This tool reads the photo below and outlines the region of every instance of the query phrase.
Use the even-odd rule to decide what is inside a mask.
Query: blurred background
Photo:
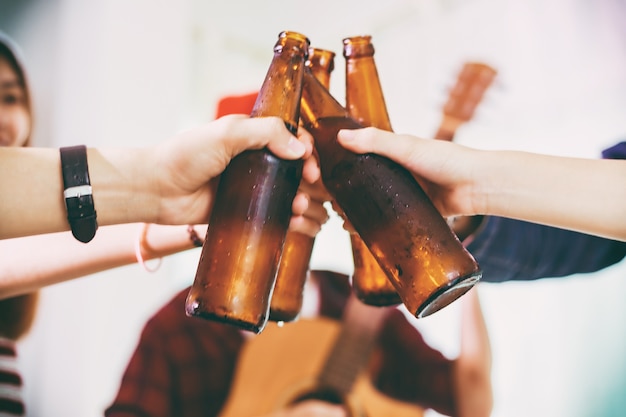
[[[465,60],[481,60],[499,72],[473,119],[459,130],[456,141],[475,148],[516,149],[569,156],[598,157],[602,149],[626,138],[626,1],[620,0],[491,0],[283,1],[279,0],[212,2],[201,0],[0,0],[0,29],[21,44],[30,76],[36,110],[35,145],[56,147],[83,143],[89,146],[145,146],[166,139],[181,130],[213,119],[217,100],[224,95],[254,91],[261,87],[278,33],[285,29],[303,32],[315,45],[338,53],[330,90],[342,103],[344,94],[344,62],[341,51],[343,37],[370,34],[377,50],[375,56],[394,130],[429,137],[435,134],[449,90]],[[495,416],[625,416],[626,404],[626,261],[598,273],[534,282],[478,285],[494,352]],[[200,252],[195,250],[165,259],[159,271],[151,274],[134,265],[44,289],[35,328],[20,345],[29,416],[100,416],[115,395],[120,378],[146,319],[174,294],[192,283]],[[334,216],[316,241],[312,266],[349,272],[353,269],[349,240]],[[431,343],[453,358],[458,349],[458,308],[454,305],[416,323]]]

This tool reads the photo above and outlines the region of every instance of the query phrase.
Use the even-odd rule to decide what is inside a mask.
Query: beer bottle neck
[[[297,129],[300,113],[300,101],[302,90],[302,80],[309,47],[308,39],[302,35],[295,33],[289,32],[281,35],[274,49],[274,56],[256,100],[255,104],[251,113],[251,117],[275,116],[280,117],[284,120],[286,125],[292,132]]]
[[[334,68],[334,61],[335,53],[331,51],[315,48],[309,48],[309,59],[308,66],[311,70],[313,74],[327,90],[329,89],[330,83],[330,76]]]
[[[346,110],[328,91],[313,74],[308,67],[304,72],[301,108],[301,116],[305,124],[316,125],[320,119],[331,118],[349,118],[350,116]]]
[[[361,124],[391,131],[392,129],[381,86],[377,70],[373,56],[363,56],[355,58],[346,57],[346,107],[351,116]]]

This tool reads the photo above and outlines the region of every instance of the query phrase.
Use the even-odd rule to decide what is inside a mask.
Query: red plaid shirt
[[[238,329],[233,326],[186,316],[184,306],[188,288],[178,294],[148,321],[142,333],[141,338],[124,374],[118,394],[113,403],[105,412],[106,417],[206,417],[217,416],[228,395],[239,351],[245,339]],[[410,352],[413,357],[409,374],[419,373],[423,377],[411,380],[411,392],[417,393],[413,399],[425,407],[452,414],[454,403],[452,397],[451,362],[425,343],[418,332],[406,320],[400,312],[396,311],[389,318],[382,333],[387,333],[392,329],[403,337],[392,338],[383,348],[386,353],[396,348],[401,348],[403,354]],[[351,287],[346,276],[326,271],[313,271],[312,275],[320,285],[320,315],[340,319]],[[400,341],[409,345],[394,346],[394,341]]]

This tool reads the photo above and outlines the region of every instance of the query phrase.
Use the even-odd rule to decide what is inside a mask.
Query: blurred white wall
[[[260,88],[277,34],[284,29],[301,31],[317,46],[338,52],[330,90],[343,102],[343,64],[341,38],[358,34],[371,34],[376,47],[376,58],[394,130],[429,137],[436,130],[441,108],[464,60],[482,60],[499,69],[498,79],[471,122],[460,130],[457,141],[474,147],[513,149],[596,158],[600,150],[626,137],[626,9],[622,0],[457,0],[319,1],[207,2],[200,0],[94,0],[87,2],[76,0],[1,0],[0,28],[16,38],[27,56],[37,104],[36,143],[45,147],[81,143],[91,146],[144,146],[164,139],[184,128],[212,119],[215,102],[221,95]],[[494,349],[495,416],[622,416],[626,414],[626,305],[626,262],[596,274],[536,282],[479,286]],[[167,258],[158,272],[150,275],[134,265],[44,289],[36,328],[20,346],[30,417],[99,416],[114,396],[119,380],[145,320],[177,290],[192,283],[199,254],[198,250]],[[334,217],[316,241],[313,266],[352,271],[351,254],[339,221]],[[457,349],[458,309],[455,305],[417,323],[431,342],[453,357]]]

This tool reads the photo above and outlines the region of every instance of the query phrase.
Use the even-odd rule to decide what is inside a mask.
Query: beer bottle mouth
[[[308,55],[308,59],[305,65],[310,66],[317,65],[322,67],[326,67],[329,73],[334,70],[334,59],[336,55],[333,51],[312,47],[309,47]]]
[[[375,52],[373,44],[371,42],[371,35],[363,35],[359,36],[348,37],[343,39],[343,54],[345,58],[355,58],[365,56],[373,56]]]
[[[420,306],[415,314],[416,318],[424,318],[438,311],[447,306],[459,298],[472,288],[476,284],[478,283],[482,276],[482,271],[479,270],[469,275],[460,277],[435,292]]]
[[[274,48],[274,52],[277,53],[283,50],[283,48],[288,47],[290,44],[297,49],[302,49],[304,53],[306,61],[308,55],[310,46],[310,42],[309,38],[302,34],[298,32],[285,30],[285,31],[280,32],[279,36]]]

